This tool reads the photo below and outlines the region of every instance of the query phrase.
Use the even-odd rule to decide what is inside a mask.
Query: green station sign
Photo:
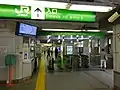
[[[25,6],[11,5],[0,5],[0,17],[3,18],[16,18],[14,19],[18,18],[29,19],[31,19],[31,7],[29,6]]]
[[[28,6],[12,5],[0,5],[0,18],[10,18],[19,19],[17,18],[26,19],[33,19],[46,20],[65,21],[70,21],[85,22],[95,22],[96,20],[96,14],[94,12],[78,11],[63,9],[49,8],[33,6]]]
[[[39,31],[38,34],[38,36],[45,36],[49,35],[56,36],[61,35],[62,36],[63,35],[68,36],[72,35],[75,36],[77,35],[82,36],[80,35],[87,36],[91,36],[104,37],[105,33],[104,35],[104,32],[78,32],[66,31],[68,32],[64,31],[59,31],[61,32],[55,31]]]
[[[69,10],[63,9],[48,8],[45,8],[45,20],[52,20],[67,21],[74,21],[89,22],[95,22],[96,20],[96,14],[93,12],[78,11]]]

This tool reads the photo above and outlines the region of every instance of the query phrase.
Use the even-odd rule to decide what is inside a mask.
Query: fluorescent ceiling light
[[[44,44],[44,46],[52,46],[52,44]]]
[[[41,1],[27,0],[1,0],[0,3],[1,4],[17,5],[21,5],[32,6],[44,7],[55,8],[66,9],[67,5],[68,6],[68,3],[59,2],[45,1]],[[107,12],[113,9],[112,7],[108,6],[101,6],[87,5],[82,5],[74,4],[70,4],[69,7],[70,5],[69,9],[72,10],[87,11],[102,12]]]
[[[66,33],[66,31],[79,32],[83,31],[94,32],[100,32],[100,30],[74,30],[62,29],[41,29],[44,31],[65,31]]]
[[[15,5],[21,5],[32,6],[30,5],[34,4],[35,1],[31,0],[1,0],[0,3],[0,4],[4,4]]]
[[[107,31],[107,33],[113,33],[113,31]]]
[[[45,1],[37,1],[37,4],[40,6],[52,8],[58,8],[65,9],[67,5],[67,3],[57,2]],[[35,0],[35,2],[36,2],[36,1]]]
[[[73,43],[73,41],[70,42]]]
[[[66,40],[62,39],[63,42]]]
[[[60,40],[58,40],[58,43],[60,43]]]
[[[77,39],[79,36],[80,35],[76,35]]]
[[[79,39],[77,39],[77,42],[79,42]]]
[[[58,2],[46,1],[41,1],[27,0],[1,0],[0,3],[0,4],[4,4],[15,5],[23,5],[30,6],[34,6],[38,7],[36,6],[43,7],[56,8],[58,8],[65,9],[67,5],[67,3]]]
[[[87,31],[85,30],[80,30],[83,31]]]
[[[100,30],[86,30],[89,32],[100,32]]]
[[[89,43],[90,42],[93,40],[89,39]]]
[[[74,41],[74,45],[77,45],[79,43],[75,42]]]
[[[106,6],[102,6],[88,5],[80,5],[72,4],[70,8],[70,10],[75,10],[84,11],[88,11],[101,12],[108,12],[112,10],[113,8],[114,7]]]

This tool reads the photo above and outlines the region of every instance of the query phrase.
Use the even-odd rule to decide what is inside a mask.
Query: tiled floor
[[[48,73],[46,73],[45,84],[45,88],[46,86],[45,90],[112,90],[113,82],[112,83],[113,79],[113,75],[112,70],[108,70],[104,72],[103,71],[93,70],[89,70],[91,71],[87,71],[71,72],[57,72],[52,74]],[[35,90],[36,82],[38,80],[37,77],[37,73],[36,73],[31,80],[27,82],[23,82],[15,85],[15,86],[11,88],[5,87],[1,87],[0,85],[0,90]],[[45,57],[41,58],[44,59],[45,59]]]
[[[36,82],[37,78],[37,74],[36,72],[34,76],[33,74],[33,77],[29,80],[27,80],[23,82],[16,84],[12,87],[2,86],[0,86],[0,90],[35,90]]]
[[[51,74],[48,74],[47,72],[46,77],[46,90],[111,90],[112,86],[111,87],[112,83],[112,79],[111,77],[112,75],[108,73],[100,71],[82,71],[78,72],[63,72]],[[107,85],[106,82],[109,82]]]
[[[106,70],[105,72],[101,71],[85,71],[85,73],[97,80],[104,84],[110,88],[114,87],[113,86],[113,75],[112,70]]]

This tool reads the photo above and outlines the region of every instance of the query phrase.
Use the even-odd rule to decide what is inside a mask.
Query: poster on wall
[[[7,53],[7,46],[0,46],[0,53]]]
[[[73,46],[67,46],[67,55],[69,55],[73,54]]]

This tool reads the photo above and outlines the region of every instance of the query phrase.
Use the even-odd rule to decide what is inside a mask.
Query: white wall
[[[7,53],[8,52],[12,52],[10,53],[15,52],[14,45],[12,44],[16,44],[14,42],[14,36],[12,31],[13,29],[12,27],[11,29],[8,27],[12,26],[8,24],[8,22],[2,22],[6,25],[5,26],[0,28],[0,80],[7,80],[8,78],[8,68],[4,66],[6,65],[3,63],[5,63],[4,58]],[[12,24],[13,28],[14,26]],[[4,49],[3,51],[1,50]]]
[[[0,81],[6,80],[7,82],[8,78],[8,67],[5,66],[5,60],[4,58],[6,54],[8,54],[12,53],[17,54],[18,57],[17,58],[16,64],[14,68],[13,69],[13,79],[21,79],[28,76],[31,76],[32,72],[33,67],[32,69],[32,67],[34,63],[35,62],[31,62],[32,59],[28,57],[27,59],[24,59],[24,52],[30,52],[29,51],[29,47],[23,44],[23,37],[17,36],[15,36],[16,24],[16,22],[8,21],[0,21]],[[26,50],[27,48],[27,51]]]
[[[23,69],[22,70],[23,64],[23,54],[20,54],[20,52],[23,52],[23,38],[18,36],[15,36],[15,50],[16,54],[18,54],[19,55],[17,59],[16,66],[16,72],[14,76],[13,75],[14,79],[21,79],[23,74],[22,75]]]
[[[19,37],[15,36],[16,23],[11,21],[0,21],[1,24],[2,22],[3,26],[0,25],[0,81],[3,80],[8,80],[8,67],[5,66],[5,60],[4,58],[7,53],[20,53],[18,52],[22,50],[22,44],[21,40],[22,42],[22,37]],[[22,68],[20,64],[18,64],[18,61],[16,65],[17,67],[15,67],[16,69],[16,72],[18,73],[13,73],[13,75],[13,79],[17,78],[17,79],[21,78],[20,75],[22,71],[17,68],[20,67],[18,68]],[[21,57],[17,60],[22,61]],[[21,63],[22,65],[22,62]],[[15,70],[13,71],[14,72]]]

